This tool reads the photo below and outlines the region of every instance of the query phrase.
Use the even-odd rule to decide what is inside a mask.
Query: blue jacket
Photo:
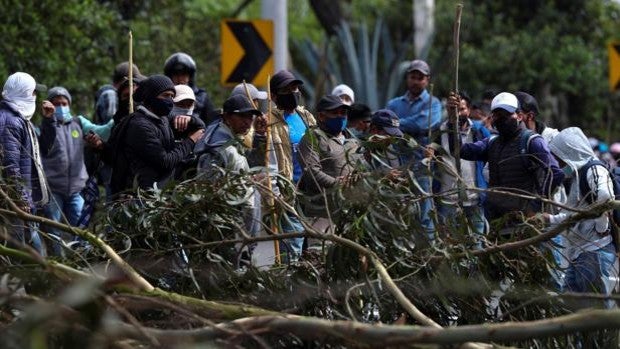
[[[52,192],[64,195],[70,195],[81,191],[84,187],[88,176],[84,161],[84,147],[83,134],[81,129],[81,125],[78,118],[74,118],[67,122],[61,122],[53,118],[44,118],[41,125],[41,135],[39,138],[39,144],[41,151],[42,161],[49,187]]]
[[[4,178],[10,181],[15,181],[16,191],[24,203],[28,203],[32,209],[34,207],[33,200],[40,200],[41,197],[38,177],[32,175],[34,164],[31,140],[30,140],[26,122],[19,114],[4,102],[0,102],[0,155],[3,169],[2,172]]]

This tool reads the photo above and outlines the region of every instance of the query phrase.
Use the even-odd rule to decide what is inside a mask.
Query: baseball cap
[[[343,103],[341,99],[337,96],[333,95],[324,95],[319,101],[316,108],[317,112],[320,112],[334,110],[342,107],[348,110],[351,108],[348,105]]]
[[[193,101],[195,101],[196,100],[195,95],[191,87],[187,85],[175,85],[175,90],[176,94],[172,101],[175,103],[180,102],[180,101],[189,99]]]
[[[223,107],[223,112],[226,113],[237,114],[246,113],[250,113],[254,115],[261,115],[262,113],[258,110],[254,108],[250,100],[246,96],[242,95],[235,95],[230,97],[224,102]]]
[[[270,82],[269,82],[272,93],[275,93],[278,89],[283,88],[293,83],[297,83],[298,84],[303,85],[303,81],[296,78],[290,71],[286,70],[281,70],[271,77]]]
[[[399,118],[393,111],[386,109],[381,109],[374,113],[371,119],[371,124],[382,128],[385,132],[392,136],[400,137],[404,136],[402,132],[399,128],[400,125]]]
[[[264,100],[268,99],[267,92],[263,91],[259,91],[253,84],[247,83],[246,84],[247,88],[252,99],[257,100]],[[243,95],[247,97],[247,95],[246,90],[243,83],[236,85],[233,89],[231,93],[231,96],[236,95]]]
[[[503,109],[510,113],[514,113],[519,107],[519,103],[517,98],[514,94],[506,92],[502,92],[494,97],[491,103],[491,112],[498,108]]]
[[[349,96],[351,100],[353,103],[355,99],[354,92],[350,87],[345,84],[341,84],[333,88],[331,95],[335,95],[338,96],[345,95]]]
[[[425,61],[421,60],[412,60],[406,72],[409,73],[414,71],[418,71],[425,75],[430,75],[430,68],[428,64]]]
[[[535,98],[531,95],[523,91],[519,91],[514,93],[514,94],[517,99],[519,103],[520,109],[525,112],[533,112],[535,116],[538,116],[539,110],[538,104]]]
[[[352,121],[353,120],[370,120],[372,116],[372,113],[370,107],[364,104],[359,103],[355,103],[350,106],[350,108],[351,108],[349,112],[348,119]]]

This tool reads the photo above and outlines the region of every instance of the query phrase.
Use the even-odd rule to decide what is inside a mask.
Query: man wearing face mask
[[[479,121],[471,120],[471,98],[464,92],[460,92],[458,98],[453,93],[448,100],[447,107],[451,117],[440,126],[440,132],[435,139],[437,152],[438,193],[442,195],[437,200],[439,216],[443,224],[449,224],[446,228],[454,227],[458,219],[457,214],[457,208],[462,209],[467,221],[474,248],[482,249],[482,236],[485,232],[485,220],[483,207],[485,195],[477,191],[466,191],[465,195],[460,198],[457,178],[457,174],[454,156],[454,112],[458,113],[460,139],[464,142],[474,142],[483,140],[492,134]],[[487,188],[487,182],[483,175],[484,161],[461,161],[461,174],[462,184],[468,187]]]
[[[372,114],[370,107],[364,104],[359,103],[355,103],[351,105],[348,117],[347,136],[351,136],[361,140],[365,140],[369,135],[369,128],[371,124],[371,120]]]
[[[316,125],[316,121],[313,115],[300,104],[300,93],[299,89],[303,82],[295,77],[292,73],[286,70],[281,70],[270,79],[271,96],[277,108],[273,108],[271,114],[264,123],[269,126],[273,143],[274,161],[277,165],[279,175],[291,180],[296,184],[301,179],[302,169],[298,151],[299,143],[308,128]],[[280,251],[287,254],[287,259],[295,261],[301,254],[302,250],[303,238],[293,238],[280,241]],[[300,233],[304,230],[300,221],[291,211],[282,216],[282,229],[284,233]],[[256,128],[255,133],[258,137],[263,136],[266,129]],[[289,202],[293,202],[295,198],[286,198]],[[258,119],[255,125],[260,123]]]
[[[48,190],[41,160],[39,145],[34,126],[31,121],[36,108],[36,96],[35,91],[37,85],[33,77],[27,73],[17,72],[8,77],[3,87],[0,105],[0,159],[2,166],[2,179],[5,189],[14,201],[23,211],[35,213],[36,205],[46,205],[49,200]],[[9,233],[12,239],[11,243],[31,243],[40,253],[44,253],[39,236],[33,229],[27,228],[23,222],[15,220],[11,222]],[[48,117],[54,109],[53,105],[46,100],[43,105],[43,109]]]
[[[355,139],[345,138],[344,134],[347,124],[347,114],[350,107],[342,102],[338,96],[328,95],[321,98],[317,105],[318,119],[318,128],[314,128],[303,136],[299,146],[299,157],[304,170],[299,183],[300,190],[309,198],[304,204],[304,212],[307,216],[316,218],[313,226],[323,232],[330,229],[331,223],[328,218],[337,216],[338,208],[335,200],[327,200],[329,207],[325,203],[324,193],[329,198],[336,187],[347,184],[354,169],[361,157],[357,152],[359,144]]]
[[[186,85],[192,88],[195,95],[195,106],[193,110],[193,116],[200,118],[205,124],[209,124],[217,119],[218,113],[209,96],[205,90],[196,86],[196,75],[197,67],[193,58],[188,54],[181,52],[177,52],[168,57],[164,64],[164,74],[170,78],[175,85]]]
[[[123,120],[113,136],[116,140],[111,150],[113,155],[113,168],[111,186],[114,195],[132,188],[135,179],[140,189],[162,188],[171,178],[178,165],[189,156],[196,142],[204,132],[202,128],[190,133],[188,137],[175,142],[173,131],[168,118],[173,106],[173,99],[176,93],[174,85],[168,77],[161,75],[153,75],[142,82],[135,94],[136,101],[142,103],[133,114]]]
[[[47,98],[54,105],[54,110],[44,109],[41,127],[40,143],[43,165],[50,190],[52,194],[50,202],[44,209],[47,217],[58,222],[66,222],[70,225],[76,226],[84,204],[84,200],[80,194],[85,185],[88,176],[84,162],[84,145],[82,129],[79,119],[71,113],[71,106],[72,98],[70,94],[64,87],[57,86],[49,89]],[[62,232],[52,228],[48,232],[57,238],[57,242],[52,242],[50,254],[57,256],[62,256],[61,246],[58,241],[62,239]]]
[[[502,92],[493,98],[491,105],[493,123],[499,134],[497,137],[490,137],[483,140],[462,145],[460,154],[462,159],[473,161],[487,161],[489,168],[489,189],[499,188],[503,191],[519,193],[526,193],[548,197],[562,181],[564,176],[555,159],[551,154],[546,141],[541,137],[526,128],[521,117],[518,113],[519,105],[516,95],[506,92]],[[486,205],[490,220],[497,219],[508,213],[518,212],[529,213],[541,212],[542,206],[540,200],[531,200],[504,194],[488,192]]]

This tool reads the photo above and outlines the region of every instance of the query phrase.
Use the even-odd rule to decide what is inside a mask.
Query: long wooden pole
[[[274,234],[278,234],[277,214],[275,212],[271,178],[269,174],[270,156],[270,151],[269,147],[271,142],[271,134],[269,124],[269,119],[271,115],[271,94],[270,87],[268,84],[268,106],[266,134],[265,157],[265,166],[267,170],[267,186],[269,193],[268,200],[268,205],[272,215],[272,220],[271,229]],[[274,240],[274,245],[275,263],[280,264],[281,262],[279,246],[279,241]],[[257,108],[252,98],[248,87],[244,79],[243,81],[243,85],[247,96],[254,108]],[[267,81],[270,81],[270,76],[268,76]]]
[[[461,17],[463,4],[456,4],[456,17],[454,27],[454,34],[453,38],[454,42],[454,89],[455,93],[459,93],[458,79],[459,63],[459,44]],[[461,148],[460,131],[460,125],[458,111],[458,107],[456,107],[455,114],[456,115],[454,129],[454,139],[455,153],[454,155],[456,168],[458,177],[457,182],[460,182],[461,174],[460,149]],[[460,185],[459,190],[460,192]]]
[[[134,109],[133,94],[133,38],[132,33],[133,32],[129,31],[129,68],[128,72],[129,86],[129,114],[133,113]]]

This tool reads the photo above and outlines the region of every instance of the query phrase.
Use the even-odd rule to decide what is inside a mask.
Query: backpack
[[[520,136],[519,153],[523,163],[524,168],[534,171],[535,167],[530,160],[530,157],[524,155],[530,154],[530,145],[533,139],[537,138],[542,136],[534,131],[529,129],[524,129]],[[497,135],[491,135],[487,147],[490,147],[492,143],[500,136]],[[541,188],[541,184],[538,181],[536,177],[535,183],[537,191],[540,192]]]
[[[592,166],[599,165],[607,169],[613,184],[613,190],[614,200],[620,200],[620,168],[617,167],[610,171],[607,164],[602,161],[595,159],[596,160],[591,160],[578,170],[579,182],[579,187],[580,193],[587,193],[584,197],[589,205],[594,201],[593,193],[589,187],[587,180],[587,172]],[[620,244],[617,242],[620,242],[620,209],[613,209],[610,214],[611,232],[612,239],[617,251],[619,251]]]

